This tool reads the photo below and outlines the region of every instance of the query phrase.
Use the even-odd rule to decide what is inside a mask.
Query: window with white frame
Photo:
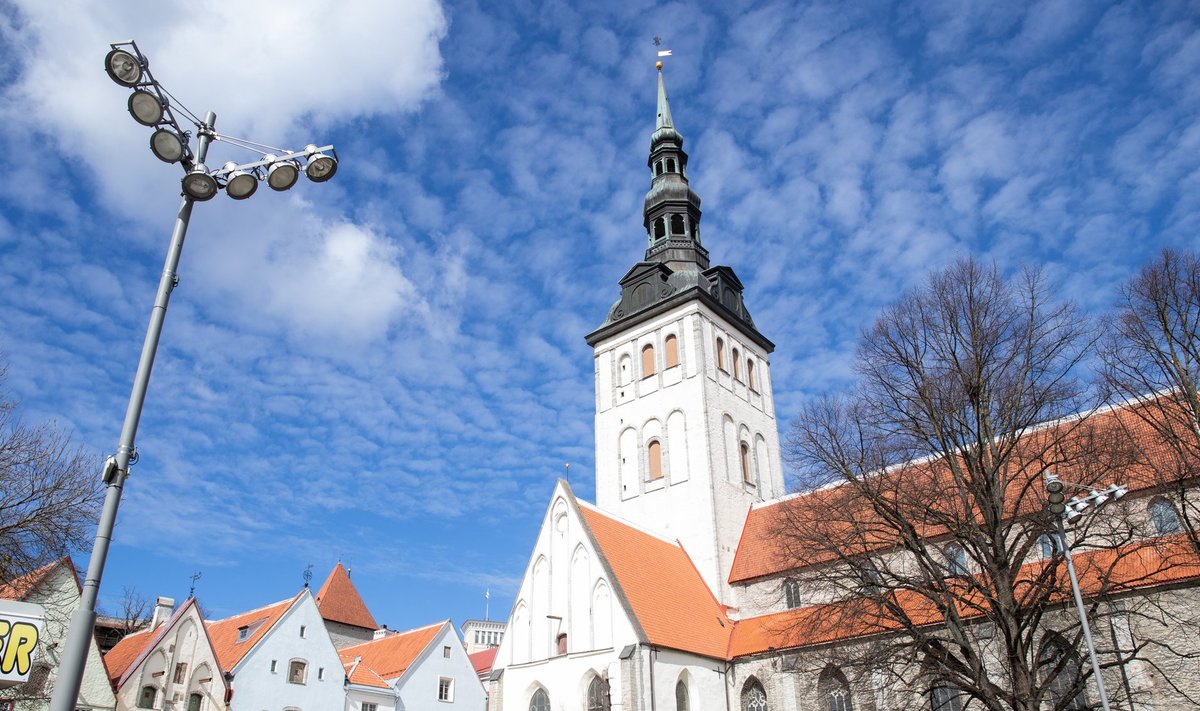
[[[363,702],[361,705],[361,711],[377,711],[377,704],[372,702]]]
[[[438,701],[453,702],[453,679],[442,677],[439,678],[438,691]]]
[[[443,657],[447,659],[451,657],[451,647],[447,645],[443,647]]]

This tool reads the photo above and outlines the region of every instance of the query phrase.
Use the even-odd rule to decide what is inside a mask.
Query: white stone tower
[[[756,329],[742,299],[742,285],[730,267],[709,267],[708,251],[700,244],[700,199],[688,185],[683,137],[674,127],[659,66],[657,118],[648,161],[653,179],[643,207],[648,243],[644,261],[636,263],[620,281],[621,296],[599,328],[586,337],[595,352],[596,404],[596,494],[598,506],[645,528],[681,541],[718,599],[729,602],[727,579],[747,510],[753,502],[774,498],[785,493],[768,357],[775,346]]]

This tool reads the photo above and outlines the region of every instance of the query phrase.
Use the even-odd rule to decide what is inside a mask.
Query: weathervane
[[[672,53],[670,49],[661,49],[662,41],[660,37],[656,34],[653,38],[653,43],[657,50],[657,56],[659,59],[656,63],[656,69],[661,71],[663,67],[663,63],[660,58],[672,56]]]
[[[189,592],[189,597],[194,597],[196,583],[202,576],[202,571],[198,571],[190,576],[191,582],[191,586]]]
[[[304,587],[309,588],[312,577],[312,572],[313,564],[309,563],[306,567],[302,575],[304,582]]]

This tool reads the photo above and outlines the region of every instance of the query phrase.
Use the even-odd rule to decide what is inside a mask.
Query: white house
[[[380,697],[377,679],[383,681],[395,692],[394,708],[410,711],[421,709],[470,709],[482,711],[486,704],[486,694],[462,643],[450,621],[445,621],[400,633],[380,631],[378,638],[369,642],[341,649],[340,653],[352,683],[353,692],[347,695],[347,711],[387,711]]]
[[[79,605],[81,591],[75,569],[69,557],[64,557],[14,580],[0,584],[0,598],[37,604],[45,609],[45,619],[41,639],[36,650],[29,678],[24,684],[0,691],[0,711],[39,711],[47,708],[59,664],[58,655],[73,613]],[[103,661],[94,639],[89,643],[79,695],[76,704],[76,709],[114,709],[116,700],[108,684]]]

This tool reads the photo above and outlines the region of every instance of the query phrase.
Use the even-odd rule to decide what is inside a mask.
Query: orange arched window
[[[662,449],[661,442],[657,440],[652,440],[648,446],[648,460],[649,458],[648,477],[651,481],[662,477]]]
[[[673,333],[665,337],[665,348],[666,368],[676,367],[679,363],[679,356],[678,339]]]
[[[757,390],[755,379],[754,366],[754,361],[748,358],[746,366],[747,374],[747,379],[748,385],[751,390]]]
[[[739,363],[739,350],[736,348],[732,348],[732,370],[734,379],[740,380],[741,378]]]
[[[718,337],[715,342],[717,367],[722,370],[726,370],[724,352],[724,342],[722,338]]]
[[[743,441],[740,444],[740,461],[742,472],[743,480],[748,483],[753,483],[750,456],[750,448],[747,442]]]
[[[648,344],[643,347],[641,352],[642,356],[642,377],[648,377],[652,375],[656,372],[655,367],[655,355],[653,345]]]

